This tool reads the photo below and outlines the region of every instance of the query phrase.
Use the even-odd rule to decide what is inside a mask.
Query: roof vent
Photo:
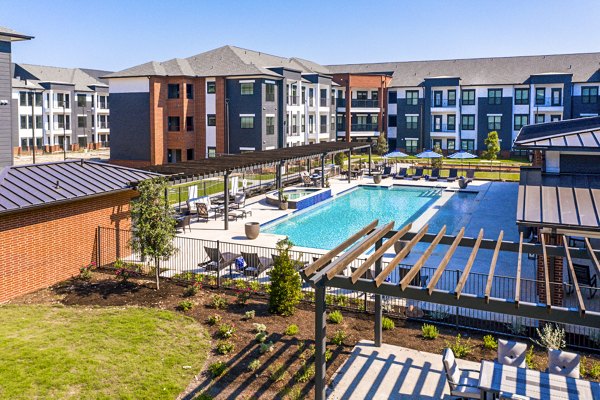
[[[60,185],[60,181],[58,180],[57,180],[54,188],[55,190],[59,190],[61,189]]]

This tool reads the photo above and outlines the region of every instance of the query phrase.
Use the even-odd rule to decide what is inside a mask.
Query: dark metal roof
[[[598,151],[600,148],[600,117],[588,117],[524,126],[520,131],[515,141],[515,146],[525,149],[575,150],[582,151]]]
[[[171,180],[180,182],[193,179],[218,176],[233,172],[241,172],[255,168],[277,164],[283,162],[292,161],[316,157],[322,155],[329,155],[341,152],[371,147],[371,144],[355,142],[324,142],[315,144],[277,149],[222,156],[194,161],[175,163],[146,167],[147,170],[171,176]]]
[[[574,175],[564,174],[558,175],[542,174],[541,169],[522,167],[518,194],[517,217],[517,224],[554,228],[588,231],[600,231],[600,176],[590,175]]]
[[[108,164],[82,160],[71,160],[49,163],[6,167],[0,170],[0,213],[22,210],[28,208],[50,205],[61,202],[72,201],[87,197],[100,195],[112,192],[129,189],[137,182],[158,175],[153,173]]]

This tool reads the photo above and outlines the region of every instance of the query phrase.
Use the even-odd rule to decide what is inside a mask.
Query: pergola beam
[[[586,310],[576,274],[575,273],[574,268],[571,257],[569,252],[568,239],[563,235],[562,237],[566,252],[566,257],[567,263],[573,282],[574,289],[578,302],[579,307],[580,315],[584,315]]]
[[[459,281],[455,289],[455,295],[457,299],[460,298],[462,291],[467,280],[469,276],[470,271],[474,262],[479,248],[482,240],[484,231],[481,228],[477,240],[474,245],[468,260],[462,273]]]
[[[549,269],[547,252],[546,245],[545,234],[540,234],[541,239],[542,251],[543,264],[544,276],[544,280],[546,299],[546,304],[549,312],[550,311],[552,302],[551,297],[551,293],[549,277]]]
[[[487,279],[486,286],[484,294],[484,298],[489,302],[490,294],[492,286],[495,270],[500,249],[504,233],[503,230],[501,230],[497,240],[497,244],[493,254]]]
[[[399,283],[401,290],[405,290],[406,288],[418,274],[426,261],[431,255],[446,231],[446,224],[440,230],[436,237],[421,256],[418,260],[407,273],[403,279]]]
[[[586,249],[594,266],[595,266],[596,270],[597,273],[600,274],[600,263],[596,255],[594,250],[591,245],[590,241],[588,237],[585,237],[584,239],[586,247]],[[568,254],[568,250],[567,248],[567,252]]]
[[[427,287],[428,293],[431,294],[435,288],[437,283],[443,274],[446,267],[464,235],[465,228],[462,227],[452,244],[444,256],[434,273]]]

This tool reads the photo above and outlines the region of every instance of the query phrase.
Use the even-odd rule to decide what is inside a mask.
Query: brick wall
[[[80,268],[97,259],[96,234],[98,225],[122,229],[130,229],[129,202],[135,191],[126,191],[78,201],[0,216],[0,302],[4,302],[17,296],[49,286],[78,274]]]
[[[563,257],[552,257],[548,256],[548,264],[550,287],[551,295],[550,293],[551,305],[558,306],[562,306],[564,301],[563,278]],[[545,276],[545,272],[543,260],[543,256],[537,256],[537,290],[540,302],[547,304],[546,299]],[[545,234],[546,244],[551,245],[559,245],[560,243],[556,235]]]

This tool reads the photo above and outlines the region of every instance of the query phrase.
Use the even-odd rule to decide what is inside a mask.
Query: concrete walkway
[[[441,354],[434,354],[386,344],[379,348],[375,347],[373,341],[361,341],[356,345],[348,359],[334,374],[332,383],[328,389],[328,399],[334,400],[349,399],[403,399],[439,399],[450,398],[448,385],[446,381]],[[458,359],[459,367],[468,369],[479,370],[478,363]]]

